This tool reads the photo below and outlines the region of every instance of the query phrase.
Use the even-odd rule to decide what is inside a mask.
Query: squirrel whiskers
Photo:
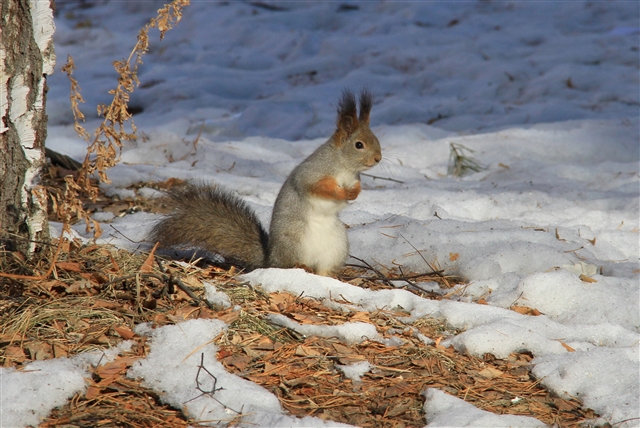
[[[255,214],[242,199],[227,191],[214,186],[192,183],[167,192],[168,202],[173,211],[156,223],[148,236],[148,241],[157,242],[164,248],[199,248],[222,255],[228,261],[250,269],[262,267],[276,267],[283,268],[302,267],[321,275],[330,275],[343,266],[349,254],[346,228],[337,215],[349,202],[355,200],[361,191],[360,173],[378,164],[382,158],[379,141],[369,127],[369,118],[372,105],[372,95],[367,91],[362,91],[359,98],[360,111],[358,116],[355,94],[345,90],[338,104],[337,127],[332,136],[293,170],[283,184],[275,203],[268,236]]]

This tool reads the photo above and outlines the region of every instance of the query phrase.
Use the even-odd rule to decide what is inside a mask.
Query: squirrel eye
[[[358,141],[355,143],[355,147],[360,150],[364,148],[364,144],[362,142]]]

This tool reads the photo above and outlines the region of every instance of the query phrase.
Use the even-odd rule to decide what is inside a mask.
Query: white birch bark
[[[5,138],[4,144],[10,147],[17,142],[24,155],[24,167],[15,168],[11,165],[0,165],[0,175],[4,181],[9,174],[23,174],[18,181],[22,184],[15,190],[20,192],[19,207],[12,207],[13,217],[20,216],[19,223],[27,226],[27,237],[30,242],[26,250],[28,254],[32,253],[37,245],[34,241],[44,236],[48,236],[47,209],[47,197],[44,189],[39,182],[41,170],[45,164],[44,141],[46,134],[45,96],[46,76],[54,72],[55,56],[53,46],[53,35],[55,28],[51,3],[46,0],[1,0],[6,3],[2,7],[2,17],[5,27],[0,34],[0,138]],[[24,52],[27,57],[23,62],[19,56],[23,52],[10,51],[12,41],[7,39],[16,35],[32,38],[25,45],[33,47],[35,42],[40,55],[33,49]],[[6,28],[10,25],[24,26],[25,20],[31,21],[31,34],[21,34],[24,29]],[[14,225],[5,219],[5,224],[0,223],[0,227],[11,233],[20,233],[11,229]],[[15,15],[29,13],[29,17]],[[10,196],[3,194],[3,202]]]

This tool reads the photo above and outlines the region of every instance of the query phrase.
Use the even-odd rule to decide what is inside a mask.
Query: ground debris
[[[333,310],[317,299],[282,292],[269,294],[236,280],[237,269],[225,270],[215,266],[156,259],[155,266],[149,256],[105,246],[65,241],[51,245],[59,250],[54,261],[49,253],[28,261],[12,253],[0,252],[0,271],[21,277],[0,277],[0,366],[19,368],[32,361],[76,355],[83,352],[111,348],[123,340],[132,340],[137,345],[111,362],[95,369],[85,394],[78,394],[64,406],[53,411],[41,426],[123,426],[140,427],[163,426],[197,426],[197,422],[163,403],[157,394],[125,374],[136,359],[146,357],[146,339],[135,334],[135,326],[146,321],[156,327],[197,318],[219,318],[230,324],[227,332],[217,338],[218,358],[227,370],[271,390],[288,412],[297,417],[309,416],[366,427],[424,427],[423,390],[436,387],[490,412],[531,416],[549,424],[571,427],[598,416],[577,401],[558,398],[543,389],[530,373],[531,354],[514,354],[504,360],[472,357],[440,345],[442,339],[459,333],[440,319],[424,318],[409,322],[405,311],[381,310],[374,313]],[[301,324],[338,325],[348,322],[369,322],[383,338],[401,338],[396,347],[369,340],[353,345],[334,338],[308,337],[266,321],[269,314],[281,314]],[[347,267],[342,278],[364,288],[397,288],[398,277],[407,284],[406,289],[430,299],[447,298],[410,286],[417,282],[437,281],[445,289],[458,280],[438,273],[411,274],[367,267]],[[211,308],[204,304],[205,283],[213,284],[230,298],[232,308]],[[338,367],[368,363],[368,370],[358,379],[348,379]],[[191,296],[165,280],[175,276],[191,286]],[[40,277],[54,264],[51,275],[44,280]]]

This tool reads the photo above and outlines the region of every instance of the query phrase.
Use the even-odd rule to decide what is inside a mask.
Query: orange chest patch
[[[338,200],[355,200],[359,194],[361,190],[360,182],[356,182],[354,186],[350,188],[343,187],[338,184],[335,178],[327,176],[315,183],[310,190],[313,195],[319,197]]]

